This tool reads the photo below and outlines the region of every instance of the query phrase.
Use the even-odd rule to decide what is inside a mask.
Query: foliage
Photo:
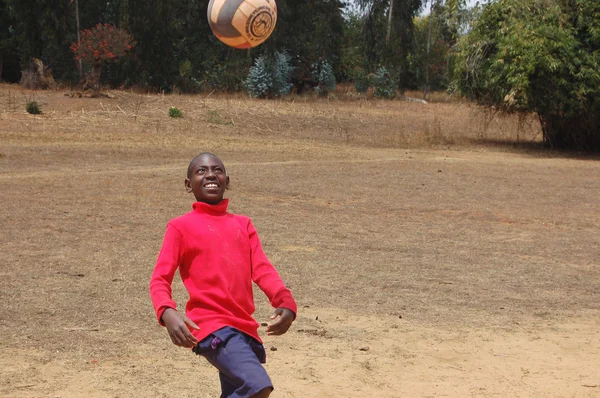
[[[344,40],[341,51],[339,82],[355,81],[356,75],[363,74],[367,66],[366,58],[363,49],[365,49],[363,31],[363,19],[361,15],[354,13],[347,14],[343,32]]]
[[[429,15],[422,17],[415,18],[415,27],[416,49],[415,53],[410,55],[408,61],[409,72],[412,78],[407,87],[415,89],[422,89],[428,87],[433,91],[446,89],[448,85],[448,53],[450,52],[453,40],[453,33],[448,27],[444,18],[445,10],[444,6],[433,7],[433,12]]]
[[[69,44],[73,41],[75,33],[75,21],[73,17],[74,4],[67,1],[39,0],[3,0],[2,2],[9,11],[10,23],[9,29],[10,33],[10,38],[15,44],[21,69],[28,68],[33,57],[39,59],[52,70],[53,75],[60,79],[67,79],[73,77],[76,72],[70,55]]]
[[[97,66],[110,62],[116,62],[121,57],[125,55],[132,49],[135,44],[133,38],[127,31],[120,29],[108,24],[97,24],[94,28],[82,30],[80,33],[81,40],[79,44],[75,42],[71,44],[70,49],[74,54],[76,60],[81,60],[88,65]]]
[[[250,62],[245,59],[231,59],[227,62],[204,63],[204,73],[202,77],[201,84],[203,88],[213,90],[224,92],[234,92],[242,90],[244,87],[244,82],[249,71],[248,64]]]
[[[28,101],[26,104],[26,111],[30,114],[41,114],[41,106],[35,101]]]
[[[175,107],[170,107],[168,113],[171,118],[179,118],[183,117],[183,112],[179,109]]]
[[[304,87],[313,88],[312,65],[326,56],[337,82],[352,80],[354,76],[375,71],[379,65],[388,65],[401,79],[403,87],[410,85],[416,72],[409,68],[409,60],[417,53],[420,41],[415,34],[413,17],[419,14],[423,0],[394,0],[390,41],[386,40],[390,0],[358,0],[361,6],[360,11],[352,14],[346,0],[313,0],[309,1],[277,0],[278,12],[277,27],[272,36],[261,46],[245,51],[234,50],[224,45],[213,36],[206,20],[206,10],[210,0],[79,0],[80,24],[84,27],[108,24],[128,32],[136,39],[135,56],[121,58],[120,63],[112,62],[109,56],[95,68],[96,59],[90,59],[86,69],[91,78],[116,86],[137,85],[155,90],[190,92],[202,90],[236,91],[244,88],[243,84],[255,59],[262,55],[272,54],[285,48],[290,56],[293,67],[291,81],[300,93]],[[79,77],[68,46],[76,40],[75,1],[39,0],[2,0],[0,8],[0,64],[5,66],[4,76],[8,73],[18,80],[21,68],[26,68],[32,58],[41,59],[52,71],[56,79],[74,81]],[[105,54],[98,48],[98,59]],[[451,0],[458,4],[465,0]]]
[[[353,79],[356,91],[363,94],[366,93],[371,85],[371,80],[369,75],[361,68],[356,68],[353,75]]]
[[[98,24],[93,28],[80,31],[80,43],[75,42],[71,44],[70,49],[74,53],[76,62],[80,60],[85,64],[93,68],[86,76],[86,85],[91,88],[99,90],[102,67],[105,64],[115,62],[125,55],[132,49],[135,44],[133,38],[127,31],[120,29],[108,24]]]
[[[17,82],[19,79],[19,68],[18,45],[16,39],[14,27],[14,20],[11,16],[5,0],[0,3],[0,81],[5,80],[13,82]]]
[[[385,67],[380,67],[372,77],[372,84],[375,89],[375,96],[382,98],[391,98],[395,97],[397,84],[392,77],[390,73]]]
[[[402,87],[407,86],[411,79],[409,72],[408,63],[409,56],[415,52],[414,19],[419,13],[425,1],[420,0],[358,0],[357,2],[366,12],[363,28],[363,50],[367,63],[366,68],[372,71],[381,64],[393,65],[395,70],[399,71],[397,82]],[[394,1],[391,18],[391,26],[388,25],[391,1]],[[388,26],[391,27],[388,41]]]
[[[323,96],[327,96],[330,92],[335,91],[336,87],[336,79],[331,64],[326,60],[321,60],[312,64],[312,77],[315,84],[315,90],[319,95]]]
[[[272,79],[267,62],[267,57],[263,55],[259,57],[255,60],[254,64],[250,69],[248,76],[245,82],[245,85],[248,90],[249,96],[257,98],[266,98],[270,91],[272,84]]]
[[[313,0],[309,1],[287,0],[277,0],[278,16],[277,27],[270,38],[256,50],[265,55],[285,48],[292,58],[294,69],[292,76],[292,81],[298,92],[302,92],[305,86],[312,88],[312,80],[311,71],[313,63],[326,56],[331,63],[336,75],[342,75],[340,62],[344,39],[344,29],[346,22],[343,16],[344,2],[339,0]]]
[[[457,76],[454,86],[460,93],[482,104],[495,107],[506,112],[537,112],[542,124],[545,142],[549,145],[559,147],[600,148],[600,3],[595,0],[499,0],[486,6],[474,28],[457,46],[455,67]]]
[[[290,81],[293,70],[291,63],[291,57],[285,52],[276,52],[272,55],[261,55],[255,61],[249,72],[244,84],[247,89],[250,96],[257,98],[269,98],[278,97],[286,95],[291,91],[292,85]]]

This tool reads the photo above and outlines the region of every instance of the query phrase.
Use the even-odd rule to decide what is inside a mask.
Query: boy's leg
[[[264,348],[251,338],[232,328],[224,328],[214,333],[212,340],[207,345],[204,341],[200,343],[196,352],[204,357],[219,370],[222,390],[222,397],[239,398],[247,398],[253,397],[267,398],[273,389],[271,381],[261,363],[264,358],[258,356],[264,356]]]

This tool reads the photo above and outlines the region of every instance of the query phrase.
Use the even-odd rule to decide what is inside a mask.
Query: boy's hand
[[[271,315],[270,319],[273,320],[279,317],[279,319],[267,327],[266,331],[268,335],[281,335],[287,332],[293,322],[295,318],[294,312],[286,308],[279,308]]]
[[[186,316],[181,314],[172,308],[167,308],[163,313],[162,320],[166,327],[173,343],[178,346],[189,348],[193,348],[198,342],[195,336],[190,332],[190,328],[197,330],[200,328],[191,320]]]

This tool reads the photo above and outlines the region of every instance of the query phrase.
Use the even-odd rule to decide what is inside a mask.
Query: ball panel
[[[218,20],[218,24],[230,24],[237,10],[247,1],[243,0],[225,0],[220,10]]]
[[[255,8],[257,8],[264,5],[265,2],[270,3],[268,4],[272,5],[272,2],[267,0],[268,1],[262,0],[247,0],[244,2],[254,7]]]
[[[224,1],[216,0],[218,1],[212,0],[210,0],[208,7],[207,14],[209,22],[212,25],[217,23],[220,11],[224,4]]]
[[[246,0],[239,8],[231,24],[246,37],[253,47],[258,45],[265,41],[272,33],[276,24],[277,16],[275,9],[264,5],[265,1],[257,2],[262,5],[256,8],[251,4],[250,0]]]
[[[211,11],[211,27],[214,33],[223,37],[238,37],[240,34],[231,23],[236,11],[245,0],[217,0],[217,1],[211,0],[211,4],[214,1],[214,5]]]
[[[277,18],[277,10],[275,0],[210,0],[207,12],[210,26],[213,32],[221,41],[230,46],[238,48],[248,48],[257,46],[266,40],[274,30]]]

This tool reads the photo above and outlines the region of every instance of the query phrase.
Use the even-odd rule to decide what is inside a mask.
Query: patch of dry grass
[[[105,288],[123,300],[133,290],[137,306],[147,305],[143,292],[165,221],[187,209],[189,201],[181,188],[186,161],[202,149],[220,153],[231,169],[236,210],[256,216],[267,238],[265,246],[292,282],[302,301],[357,308],[393,310],[395,301],[387,302],[390,291],[398,295],[409,313],[440,319],[450,302],[468,315],[488,311],[502,317],[500,308],[507,299],[514,307],[528,300],[538,306],[537,314],[571,300],[546,288],[557,282],[544,254],[537,258],[540,267],[531,270],[530,250],[552,253],[551,258],[569,258],[569,250],[556,250],[574,229],[595,229],[587,212],[560,213],[576,191],[590,207],[595,194],[582,186],[562,187],[568,167],[541,162],[533,165],[506,153],[482,158],[473,154],[503,147],[490,147],[485,140],[497,143],[539,142],[538,125],[520,126],[517,118],[491,118],[477,107],[459,103],[424,104],[381,100],[337,101],[324,99],[264,101],[226,95],[168,96],[114,91],[114,99],[84,99],[64,97],[61,92],[37,92],[45,107],[45,115],[34,116],[8,106],[14,87],[0,88],[1,146],[0,157],[4,229],[3,249],[10,263],[20,263],[22,272],[4,272],[5,298],[15,311],[28,311],[25,301],[42,309],[45,298],[66,289],[74,297],[89,297],[96,311],[111,319],[111,301],[96,302]],[[536,300],[517,289],[524,273],[536,287]],[[186,116],[180,120],[169,119],[166,112],[171,105],[182,109]],[[575,296],[592,285],[578,281],[569,290]],[[76,324],[87,322],[83,313],[73,314]],[[71,302],[56,301],[59,309],[64,312]],[[501,285],[493,281],[504,273],[509,272]],[[355,299],[358,294],[373,298],[367,302]],[[44,283],[29,280],[29,271]],[[563,274],[572,274],[572,268],[559,268]],[[44,293],[30,298],[32,288]],[[578,164],[583,179],[588,171]],[[534,238],[543,231],[545,239]],[[60,311],[52,314],[64,320]]]
[[[71,363],[71,369],[94,371],[90,358],[108,361],[163,355],[168,339],[156,325],[148,296],[148,281],[168,220],[189,210],[191,200],[182,187],[188,161],[199,151],[214,151],[224,159],[232,179],[232,211],[252,216],[260,232],[265,250],[290,285],[301,307],[324,308],[409,320],[412,327],[513,329],[525,325],[548,324],[555,318],[600,311],[597,253],[600,220],[597,205],[600,187],[589,179],[600,172],[598,162],[573,159],[535,158],[505,150],[507,144],[539,142],[539,127],[533,122],[520,126],[518,118],[491,118],[476,107],[461,103],[420,104],[401,101],[366,100],[344,101],[305,98],[264,101],[224,95],[168,96],[112,91],[113,99],[68,98],[61,92],[36,92],[44,107],[44,115],[29,115],[13,102],[28,95],[10,86],[0,86],[0,220],[2,224],[0,279],[0,330],[3,348],[15,352],[27,347],[39,363]],[[167,116],[170,105],[183,109],[185,116],[177,121]],[[268,316],[269,308],[262,296],[258,296],[258,317]],[[180,304],[187,298],[182,286],[177,282],[173,293]],[[149,382],[165,371],[155,366]],[[171,351],[165,351],[174,364],[180,358]]]

